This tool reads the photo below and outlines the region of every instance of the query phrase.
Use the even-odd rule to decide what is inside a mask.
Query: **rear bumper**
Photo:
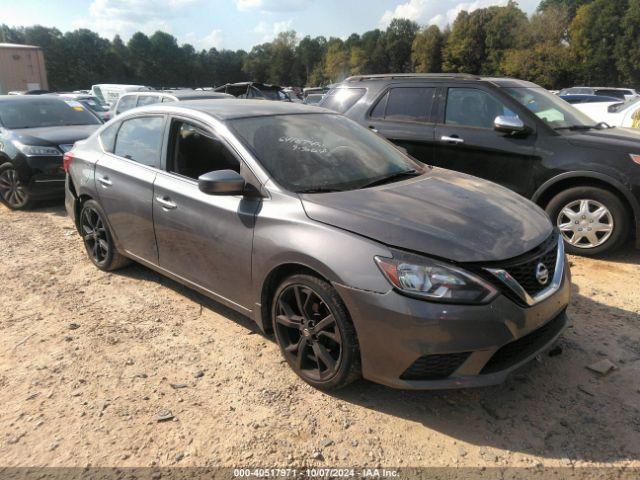
[[[441,389],[486,386],[502,383],[511,372],[529,361],[554,343],[569,323],[566,311],[570,298],[570,275],[566,267],[562,284],[552,296],[532,307],[523,307],[501,295],[488,305],[446,305],[408,298],[393,291],[381,294],[354,289],[340,285],[335,285],[351,314],[357,333],[360,346],[363,376],[372,381],[396,388],[411,389]]]

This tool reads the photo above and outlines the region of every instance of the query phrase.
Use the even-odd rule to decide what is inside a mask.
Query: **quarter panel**
[[[253,263],[253,286],[255,302],[259,304],[262,287],[269,273],[280,265],[292,263],[306,266],[314,270],[331,282],[336,282],[358,289],[384,293],[391,289],[390,285],[379,270],[374,261],[374,255],[391,257],[391,253],[385,246],[361,236],[311,220],[306,215],[299,199],[294,196],[273,192],[272,198],[263,202],[261,211],[257,214],[254,238]]]

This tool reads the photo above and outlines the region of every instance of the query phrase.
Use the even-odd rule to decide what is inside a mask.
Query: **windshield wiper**
[[[368,188],[380,185],[387,183],[390,183],[403,177],[421,175],[421,172],[411,169],[412,170],[407,170],[393,173],[376,179],[369,182],[359,187],[361,189]]]
[[[310,188],[302,190],[298,190],[296,193],[304,194],[311,193],[324,193],[337,192],[342,191],[342,190],[334,188],[322,187],[312,187],[314,188]]]

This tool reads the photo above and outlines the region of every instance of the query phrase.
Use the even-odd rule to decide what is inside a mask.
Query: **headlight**
[[[62,154],[59,149],[54,147],[40,146],[30,145],[26,145],[14,140],[13,145],[25,155],[28,156],[61,156]]]
[[[394,287],[405,294],[438,302],[476,304],[488,302],[496,296],[497,290],[487,282],[471,273],[458,268],[423,257],[403,254],[397,258],[388,258],[376,256],[375,261],[385,276]]]

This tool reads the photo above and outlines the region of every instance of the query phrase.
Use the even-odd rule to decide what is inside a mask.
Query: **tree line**
[[[39,26],[13,28],[0,24],[0,40],[4,42],[39,45],[43,48],[50,87],[55,90],[69,90],[86,88],[95,83],[131,83],[162,87],[216,86],[229,82],[248,80],[286,85],[326,85],[356,74],[427,72],[460,72],[485,75],[506,75],[529,80],[549,88],[559,88],[577,84],[640,87],[640,0],[542,0],[536,12],[528,17],[513,0],[503,7],[496,6],[460,13],[452,24],[443,29],[435,25],[421,26],[407,19],[394,19],[387,28],[352,34],[347,39],[304,36],[301,40],[294,31],[280,33],[273,41],[254,46],[250,51],[221,49],[197,50],[189,44],[180,45],[175,37],[160,30],[149,36],[138,31],[125,43],[118,35],[110,41],[85,28],[64,33],[57,29]]]

